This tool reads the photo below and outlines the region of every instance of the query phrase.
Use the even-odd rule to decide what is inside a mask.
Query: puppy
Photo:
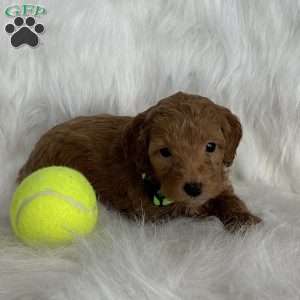
[[[242,134],[241,125],[237,117],[224,107],[215,104],[209,99],[199,96],[179,92],[162,100],[156,105],[134,117],[103,115],[79,117],[56,126],[43,135],[34,148],[28,160],[19,172],[18,182],[39,168],[54,165],[61,165],[71,167],[80,171],[89,179],[101,201],[108,207],[115,209],[129,217],[138,218],[142,217],[147,221],[154,221],[181,216],[199,217],[216,216],[221,220],[227,229],[234,230],[241,226],[259,223],[261,219],[251,214],[244,203],[235,195],[227,174],[227,169],[233,162]]]

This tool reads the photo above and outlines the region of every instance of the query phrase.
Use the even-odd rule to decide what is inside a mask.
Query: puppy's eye
[[[206,152],[214,152],[216,148],[216,144],[211,142],[207,144],[206,147]]]
[[[170,157],[171,155],[171,153],[169,149],[167,148],[163,148],[161,149],[160,150],[160,154],[164,157]]]

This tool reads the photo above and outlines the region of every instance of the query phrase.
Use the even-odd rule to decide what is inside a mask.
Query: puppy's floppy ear
[[[233,162],[236,152],[236,150],[238,146],[242,136],[242,129],[241,124],[238,118],[228,109],[221,106],[218,106],[220,109],[224,117],[222,124],[222,129],[226,142],[224,160],[224,164],[227,166],[231,166]]]
[[[125,159],[130,161],[134,163],[138,172],[142,173],[147,172],[151,167],[150,161],[148,156],[149,134],[150,129],[149,120],[149,110],[139,114],[126,126],[122,139],[122,143]]]

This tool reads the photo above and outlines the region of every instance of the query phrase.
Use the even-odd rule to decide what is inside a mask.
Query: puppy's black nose
[[[201,194],[202,190],[202,184],[200,183],[193,182],[189,183],[186,183],[184,186],[184,191],[190,196],[195,197]]]

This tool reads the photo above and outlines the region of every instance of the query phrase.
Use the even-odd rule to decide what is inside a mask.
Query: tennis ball
[[[17,188],[13,196],[10,211],[10,215],[11,225],[17,237],[22,240],[25,244],[32,246],[56,246],[69,243],[79,236],[84,236],[92,231],[97,221],[98,215],[97,205],[95,191],[87,179],[79,172],[71,168],[58,166],[53,166],[40,169],[25,178]]]

